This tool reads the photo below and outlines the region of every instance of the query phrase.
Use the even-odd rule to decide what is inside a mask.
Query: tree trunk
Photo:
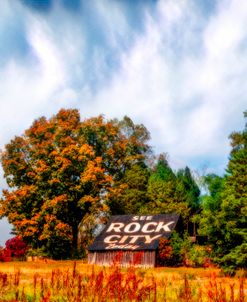
[[[72,243],[72,258],[74,258],[78,257],[78,225],[74,225],[73,227],[72,225],[72,236],[73,234]]]

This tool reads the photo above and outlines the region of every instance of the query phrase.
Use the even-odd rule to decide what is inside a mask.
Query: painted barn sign
[[[126,258],[131,258],[131,254],[135,255],[138,251],[142,251],[144,255],[149,255],[147,258],[155,258],[155,253],[158,247],[160,238],[164,237],[168,238],[173,230],[174,230],[178,222],[179,216],[175,214],[159,214],[157,215],[141,215],[143,216],[130,215],[112,216],[108,222],[104,229],[89,248],[89,262],[94,263],[106,263],[105,259],[112,259],[111,255],[116,255],[116,251],[121,251],[126,255],[130,255]],[[155,263],[155,259],[151,260]]]

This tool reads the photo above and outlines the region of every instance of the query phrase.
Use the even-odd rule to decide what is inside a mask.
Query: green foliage
[[[190,239],[186,233],[181,237],[177,232],[173,232],[169,240],[163,239],[160,241],[158,257],[159,265],[168,266],[178,266],[183,265],[193,267],[201,267],[205,265],[210,256],[208,250],[208,246],[201,246],[197,244],[193,244]]]
[[[131,167],[127,169],[123,177],[120,181],[116,182],[115,187],[119,189],[116,193],[111,195],[111,198],[109,198],[109,206],[113,215],[126,214],[138,214],[145,205],[148,199],[147,194],[147,186],[149,175],[149,171],[144,163],[139,163],[141,164],[136,164]]]
[[[210,256],[207,250],[207,247],[198,245],[196,244],[192,244],[188,254],[188,258],[192,265],[196,267],[201,267],[205,265],[208,258]]]
[[[34,249],[30,248],[27,253],[27,256],[36,257],[36,256],[39,257],[47,257],[49,256],[45,249],[45,247],[40,248]]]
[[[188,219],[189,210],[188,206],[186,202],[186,197],[185,190],[183,185],[177,178],[175,174],[170,167],[166,158],[163,154],[159,158],[157,163],[149,178],[147,187],[147,191],[149,202],[142,209],[142,213],[150,213],[177,213],[181,214],[184,220]]]
[[[221,226],[220,228],[221,221],[218,216],[221,207],[222,199],[222,193],[224,189],[224,178],[218,176],[214,174],[209,174],[204,177],[204,182],[208,190],[208,194],[201,197],[202,211],[200,217],[197,219],[200,224],[199,232],[201,235],[208,236],[208,242],[214,246],[214,250],[216,253],[219,246],[220,241],[223,236]]]
[[[178,266],[184,264],[186,258],[188,253],[191,246],[191,242],[188,239],[186,235],[185,235],[183,239],[178,233],[174,231],[169,239],[170,240],[162,238],[160,242],[158,256],[159,265],[168,266]]]
[[[215,260],[222,266],[224,272],[227,274],[231,274],[236,271],[236,268],[246,268],[247,258],[247,243],[245,242],[240,245],[239,245],[234,248],[232,248],[230,252],[225,255],[221,258]]]
[[[215,175],[208,175],[205,179],[208,186],[209,195],[203,198],[203,209],[200,229],[203,234],[208,236],[209,242],[212,246],[215,260],[228,272],[232,272],[239,268],[246,268],[246,261],[247,223],[246,219],[247,215],[247,123],[243,132],[235,132],[230,136],[232,148],[227,169],[227,174],[222,178]],[[246,112],[244,117],[247,117]]]
[[[172,248],[172,256],[170,260],[170,265],[181,265],[183,261],[183,256],[181,252],[183,245],[183,240],[180,235],[176,232],[173,232],[170,239],[170,243]]]
[[[190,209],[191,214],[196,212],[199,208],[199,202],[200,190],[193,177],[189,168],[187,167],[184,169],[180,169],[177,174],[178,182],[179,180],[182,184],[183,185],[186,197],[186,202],[188,206]]]

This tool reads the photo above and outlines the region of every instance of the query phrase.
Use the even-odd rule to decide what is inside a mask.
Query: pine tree
[[[111,214],[115,215],[126,214],[136,214],[140,213],[141,209],[146,206],[147,200],[147,186],[149,175],[149,171],[144,163],[140,163],[134,165],[126,170],[125,174],[122,179],[118,183],[117,181],[115,186],[116,190],[116,194],[111,194],[109,201],[109,205],[111,210]]]
[[[246,267],[247,263],[247,122],[245,128],[242,132],[235,132],[230,135],[232,149],[228,165],[224,189],[222,196],[222,200],[221,209],[219,214],[219,218],[223,222],[223,226],[225,231],[224,238],[224,242],[222,242],[222,250],[223,258],[219,261],[225,266],[231,268]],[[243,115],[247,118],[247,112]]]
[[[185,220],[188,219],[188,215],[189,211],[188,207],[186,203],[186,197],[183,184],[179,182],[175,174],[169,165],[166,155],[162,154],[159,157],[156,165],[154,169],[149,178],[147,190],[149,201],[147,205],[143,210],[146,213],[175,213],[180,214]]]
[[[186,201],[190,209],[190,213],[193,214],[198,211],[200,205],[199,202],[200,190],[194,179],[190,170],[189,167],[184,168],[186,169],[180,169],[177,174],[177,177],[179,181],[183,184],[185,193],[186,195]]]
[[[215,259],[228,273],[232,273],[238,268],[246,268],[247,260],[247,210],[247,122],[243,131],[235,132],[230,135],[231,143],[232,148],[227,168],[226,175],[222,178],[215,175],[211,175],[207,176],[206,181],[208,185],[209,192],[209,196],[204,196],[202,204],[203,208],[200,228],[203,235],[207,235],[209,242],[212,246]],[[247,113],[244,114],[245,118],[247,118]]]

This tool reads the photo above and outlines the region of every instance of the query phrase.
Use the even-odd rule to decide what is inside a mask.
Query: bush
[[[165,238],[161,238],[158,250],[158,264],[162,266],[177,266],[182,264],[183,260],[182,249],[184,242],[184,240],[180,237],[178,233],[174,232],[173,232],[169,240]]]
[[[208,260],[208,254],[205,247],[203,246],[198,245],[194,244],[196,245],[192,245],[189,251],[188,256],[189,260],[190,260],[192,265],[196,267],[199,267],[204,266],[207,264]]]
[[[223,271],[226,275],[233,276],[236,272],[238,269],[242,269],[246,270],[247,266],[247,243],[243,243],[242,245],[236,246],[233,250],[232,248],[231,252],[222,257],[215,258],[215,261],[221,266]]]
[[[173,232],[169,240],[165,238],[161,238],[160,241],[158,251],[158,265],[163,266],[177,266],[181,265],[197,267],[206,266],[211,263],[209,255],[208,247],[202,246],[196,244],[192,244],[187,234],[186,233],[182,239],[177,232]]]
[[[5,245],[7,250],[10,251],[11,257],[17,258],[19,259],[24,258],[25,255],[27,251],[27,244],[22,240],[20,236],[16,236],[16,237],[10,239],[6,241]]]
[[[0,251],[0,262],[8,262],[12,260],[11,255],[11,254],[10,250],[8,250],[4,248],[3,247]]]
[[[2,248],[0,251],[0,261],[1,261],[5,262],[10,261],[14,258],[19,260],[23,260],[26,254],[27,250],[27,244],[24,242],[22,240],[20,236],[16,236],[16,237],[10,239],[6,241],[5,246],[5,248]]]
[[[46,257],[44,258],[48,257],[48,254],[46,253],[44,248],[38,248],[36,249],[29,249],[27,253],[27,256],[36,257]]]
[[[163,266],[168,263],[172,256],[173,250],[170,244],[170,242],[169,240],[165,238],[161,238],[159,242],[158,252],[157,261],[158,266]]]

